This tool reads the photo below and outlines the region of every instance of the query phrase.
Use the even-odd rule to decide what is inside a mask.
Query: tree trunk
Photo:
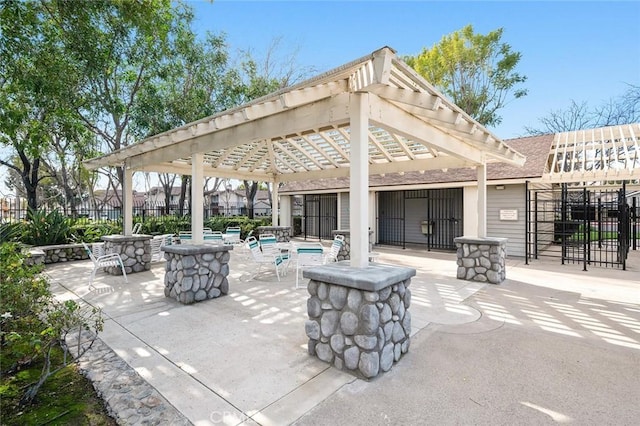
[[[255,181],[248,181],[244,181],[245,193],[247,200],[247,214],[249,219],[254,219],[254,202],[255,196],[257,192],[259,184]]]

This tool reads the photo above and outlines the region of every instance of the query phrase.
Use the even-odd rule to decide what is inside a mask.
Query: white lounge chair
[[[90,286],[92,286],[96,271],[100,268],[111,267],[120,267],[122,271],[126,283],[128,283],[125,267],[119,254],[115,253],[103,254],[96,256],[93,250],[88,247],[86,243],[82,242],[83,246],[89,257],[92,261],[94,265],[91,275],[90,280]],[[100,254],[99,244],[94,244],[91,246],[96,246],[95,252]],[[104,248],[102,248],[102,252],[104,252]]]

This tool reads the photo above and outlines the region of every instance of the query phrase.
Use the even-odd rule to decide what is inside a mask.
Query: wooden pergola
[[[134,171],[168,172],[193,176],[192,202],[195,207],[204,204],[200,183],[206,176],[273,182],[273,225],[278,225],[278,184],[282,182],[350,176],[351,267],[365,267],[368,263],[369,175],[466,167],[476,168],[478,183],[478,237],[486,237],[486,163],[497,161],[521,166],[525,159],[445,97],[400,59],[391,48],[384,47],[368,55],[311,79],[255,100],[249,103],[148,138],[114,152],[86,161],[86,166],[91,169],[109,166],[123,166],[125,171],[124,188],[124,233],[130,233],[132,224],[132,175]],[[202,241],[203,209],[193,208],[192,229],[195,244]]]

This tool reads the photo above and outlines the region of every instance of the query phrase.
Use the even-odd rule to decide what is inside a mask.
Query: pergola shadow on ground
[[[254,267],[240,251],[231,253],[229,295],[192,305],[182,305],[164,295],[164,266],[157,262],[151,271],[130,275],[128,284],[120,277],[100,275],[91,289],[88,285],[90,262],[74,262],[47,267],[46,273],[52,278],[54,290],[59,297],[80,298],[103,309],[107,321],[100,338],[194,424],[211,424],[215,416],[225,412],[224,423],[276,424],[379,423],[386,420],[408,424],[418,422],[499,423],[560,421],[565,420],[628,424],[640,414],[633,398],[640,390],[638,366],[640,359],[640,278],[640,271],[597,270],[584,273],[578,267],[539,264],[525,267],[520,260],[509,260],[507,281],[496,287],[455,279],[455,254],[379,248],[381,262],[417,268],[418,274],[411,282],[412,342],[407,356],[387,374],[368,382],[338,370],[307,354],[305,330],[307,291],[294,289],[295,268],[279,283],[274,275],[267,272],[248,282]]]

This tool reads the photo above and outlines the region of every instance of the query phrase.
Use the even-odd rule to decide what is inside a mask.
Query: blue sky
[[[640,85],[640,2],[508,2],[358,1],[259,1],[217,0],[213,2],[192,0],[187,2],[195,11],[197,31],[225,32],[231,49],[251,49],[255,57],[260,58],[275,38],[282,38],[281,49],[284,53],[296,50],[299,65],[323,72],[365,55],[383,46],[391,46],[401,55],[417,53],[439,41],[443,36],[472,23],[476,32],[485,33],[501,27],[505,29],[502,40],[523,54],[517,71],[527,76],[528,96],[511,102],[502,111],[503,123],[492,130],[502,139],[524,135],[523,126],[535,126],[538,119],[553,110],[565,109],[572,100],[587,101],[592,107],[624,93],[628,84]]]

